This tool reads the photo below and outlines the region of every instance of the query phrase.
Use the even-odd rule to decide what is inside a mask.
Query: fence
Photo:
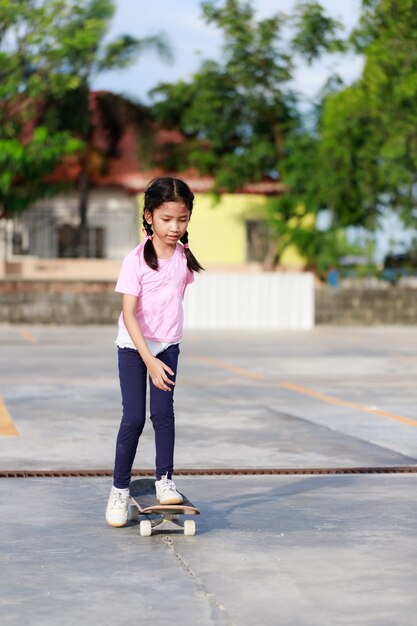
[[[187,329],[219,329],[264,330],[309,329],[314,326],[314,281],[312,273],[267,273],[261,274],[241,273],[224,273],[198,276],[195,282],[188,289],[184,303]]]
[[[212,274],[206,273],[196,277],[195,283],[188,287],[184,302],[186,329],[284,330],[288,329],[307,330],[314,326],[314,283],[312,274],[279,273],[261,274]],[[82,324],[116,324],[121,303],[120,295],[114,293],[114,282],[105,281],[11,280],[0,281],[0,322],[25,323]]]

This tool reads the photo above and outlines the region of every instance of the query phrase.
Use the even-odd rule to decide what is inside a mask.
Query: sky
[[[93,89],[107,89],[145,103],[150,102],[149,90],[162,82],[174,82],[180,79],[186,80],[197,70],[204,59],[221,59],[222,36],[218,29],[205,23],[201,18],[200,0],[115,0],[116,10],[108,36],[109,40],[120,34],[129,34],[138,38],[142,38],[162,33],[173,50],[174,60],[169,64],[159,59],[155,53],[146,52],[129,68],[103,74],[96,78],[93,84]],[[352,54],[346,55],[328,55],[308,66],[306,62],[296,60],[293,87],[299,94],[301,108],[307,110],[331,74],[337,73],[348,85],[360,76],[363,65],[362,57]],[[393,215],[387,217],[383,231],[376,236],[376,260],[381,261],[389,249],[400,253],[416,234],[403,229]],[[360,14],[361,0],[320,0],[329,15],[342,23],[347,35],[357,24]],[[258,18],[268,17],[278,12],[290,13],[294,8],[297,0],[251,0]],[[354,239],[357,233],[353,230],[349,238]]]
[[[174,60],[172,64],[164,62],[151,52],[143,53],[136,63],[127,69],[103,74],[95,80],[93,86],[97,89],[109,89],[145,102],[149,101],[148,91],[160,82],[174,82],[180,79],[187,79],[197,70],[204,58],[220,59],[222,38],[218,29],[205,23],[202,18],[199,0],[115,0],[116,11],[109,34],[110,39],[118,35],[127,33],[139,38],[163,33],[173,50]],[[306,63],[300,61],[296,63],[296,68],[294,86],[306,100],[314,97],[332,72],[337,71],[348,84],[359,76],[362,68],[362,58],[352,55],[342,59],[341,55],[331,55],[309,67]],[[340,20],[348,33],[358,21],[361,0],[321,0],[323,4],[331,16]],[[290,12],[295,8],[296,0],[252,0],[258,18],[268,17],[278,12]]]

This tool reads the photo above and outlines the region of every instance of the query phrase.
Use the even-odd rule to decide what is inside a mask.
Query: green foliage
[[[280,52],[276,42],[280,25],[278,18],[263,21],[258,26],[253,19],[253,9],[230,0],[224,10],[215,9],[207,3],[202,3],[207,21],[225,29],[224,63],[205,61],[189,83],[182,81],[176,84],[164,84],[153,90],[153,95],[159,98],[154,107],[157,120],[169,127],[180,127],[189,139],[187,159],[188,164],[195,167],[202,173],[216,175],[217,189],[236,189],[249,180],[259,180],[267,173],[277,172],[277,154],[281,149],[281,133],[292,121],[292,114],[279,85],[289,80],[287,55]]]
[[[25,208],[28,204],[47,192],[50,185],[45,180],[64,155],[80,149],[80,144],[66,130],[58,130],[56,124],[48,124],[45,117],[47,97],[51,94],[61,94],[80,81],[66,71],[57,76],[58,70],[56,60],[59,43],[59,28],[65,3],[61,0],[51,0],[47,2],[13,0],[1,0],[0,7],[0,214],[7,215]]]
[[[346,237],[345,230],[331,228],[325,231],[319,231],[315,229],[309,232],[305,229],[300,229],[295,235],[294,242],[303,252],[307,260],[307,267],[316,270],[321,279],[325,278],[330,267],[341,268],[340,259],[346,256],[360,256],[364,255],[364,251],[363,246],[358,243],[349,243]]]
[[[97,59],[96,66],[97,72],[108,71],[115,69],[122,69],[129,66],[137,55],[143,51],[150,48],[156,49],[160,56],[169,61],[173,59],[168,45],[161,36],[155,37],[149,37],[139,40],[128,35],[124,35],[104,46],[101,57]]]
[[[291,192],[272,202],[269,212],[269,222],[278,241],[276,256],[280,254],[291,238],[293,229],[287,225],[293,216],[299,221],[301,201],[308,200],[308,210],[313,212],[317,196],[314,192],[313,166],[317,140],[303,129],[290,83],[293,77],[293,57],[297,52],[311,60],[325,50],[341,49],[340,41],[335,35],[339,25],[325,16],[321,7],[315,2],[304,2],[298,7],[296,15],[290,17],[280,13],[266,19],[256,19],[253,3],[236,0],[224,0],[220,2],[202,2],[203,15],[207,23],[221,29],[224,39],[222,61],[205,60],[190,81],[160,85],[152,91],[155,101],[153,109],[155,116],[164,126],[181,129],[187,138],[185,146],[174,154],[178,170],[192,165],[202,173],[213,175],[215,182],[213,190],[216,194],[239,189],[247,183],[270,179],[283,182]],[[287,26],[293,27],[293,38],[289,42],[284,33]]]
[[[138,39],[125,34],[108,43],[104,42],[115,10],[113,0],[0,0],[0,213],[8,214],[25,208],[36,199],[55,190],[48,177],[65,155],[75,152],[79,153],[83,175],[88,176],[90,156],[103,167],[108,156],[114,156],[121,129],[118,119],[120,103],[117,97],[103,96],[98,104],[109,138],[106,148],[100,152],[92,143],[92,130],[89,117],[88,100],[92,78],[101,72],[126,67],[145,49],[154,49],[165,58],[170,58],[169,48],[161,36]],[[80,205],[84,227],[86,222],[88,184],[84,184]]]
[[[8,215],[20,211],[27,207],[28,202],[35,200],[39,197],[53,192],[56,187],[47,183],[45,179],[50,173],[65,153],[71,153],[79,149],[79,142],[71,137],[68,133],[57,133],[50,137],[47,127],[37,127],[33,134],[31,141],[25,146],[17,139],[0,140],[0,206],[6,207]]]
[[[281,13],[262,20],[256,20],[252,3],[236,0],[226,0],[222,3],[202,2],[203,15],[206,21],[222,30],[224,37],[222,63],[206,59],[190,81],[159,85],[152,93],[156,100],[154,108],[157,119],[167,127],[180,127],[189,140],[187,158],[188,164],[205,174],[212,174],[216,177],[215,191],[235,190],[249,181],[258,181],[266,177],[281,178],[287,149],[286,138],[299,123],[294,97],[289,87],[293,71],[291,50],[282,32],[289,19]],[[306,25],[303,21],[298,28],[309,28],[311,45],[316,44],[315,56],[323,46],[329,47],[336,24],[328,23],[331,32],[326,36],[324,23],[320,22],[319,40],[315,40],[311,18]],[[305,44],[299,32],[294,38],[293,49],[300,43],[302,53]],[[307,11],[309,2],[302,6]]]
[[[395,209],[407,226],[417,226],[417,198],[416,194],[417,170],[417,0],[368,0],[364,3],[360,24],[351,37],[352,44],[365,58],[363,74],[357,83],[326,99],[324,103],[321,130],[323,141],[321,162],[323,166],[322,199],[333,209],[336,219],[345,224],[349,216],[352,223],[362,224],[369,228],[376,228],[383,208]]]
[[[382,208],[378,201],[381,174],[380,169],[380,142],[375,132],[375,123],[370,114],[361,85],[354,85],[325,98],[320,128],[321,139],[317,156],[319,167],[317,172],[318,186],[318,201],[322,205],[332,209],[334,223],[343,226],[356,225],[375,230]]]
[[[302,127],[300,122],[298,127],[288,134],[286,138],[286,156],[281,163],[281,175],[287,186],[289,192],[275,198],[273,202],[279,215],[286,221],[290,220],[292,216],[302,217],[306,214],[316,214],[321,208],[318,201],[317,155],[319,148],[319,139]],[[305,207],[301,214],[301,207]]]
[[[116,146],[120,137],[120,127],[116,121],[114,112],[120,109],[117,98],[99,99],[96,103],[107,127],[109,140],[104,148],[94,143],[94,135],[90,120],[89,97],[92,78],[100,73],[117,68],[122,69],[130,65],[141,51],[153,49],[166,59],[170,57],[170,50],[161,36],[156,36],[143,39],[136,39],[129,35],[123,35],[111,42],[105,44],[104,39],[108,31],[114,12],[114,0],[85,0],[81,3],[77,0],[67,0],[69,13],[61,32],[61,39],[64,44],[63,65],[60,69],[68,68],[72,74],[80,78],[80,83],[77,87],[78,106],[68,112],[68,108],[62,103],[67,112],[66,123],[75,129],[77,136],[84,142],[84,149],[80,156],[80,173],[78,182],[80,223],[78,252],[79,256],[86,256],[88,247],[87,236],[89,193],[89,177],[99,163],[100,170],[104,170],[107,157],[114,156]]]
[[[309,2],[301,1],[297,3],[294,21],[297,32],[293,40],[293,46],[297,50],[306,58],[309,64],[324,53],[340,52],[344,52],[348,49],[346,42],[337,36],[338,31],[343,28],[341,23],[331,18],[325,14],[321,5],[317,2]]]
[[[60,72],[68,70],[82,82],[89,82],[92,77],[104,71],[127,68],[137,57],[143,50],[156,50],[162,56],[170,60],[171,56],[170,50],[162,35],[139,39],[127,34],[122,35],[105,44],[104,40],[108,32],[115,11],[114,0],[65,0],[64,6],[59,24],[59,45],[56,50],[56,58],[61,61]]]
[[[180,166],[193,165],[201,171],[215,176],[217,192],[239,189],[247,181],[257,181],[268,176],[278,179],[286,185],[289,192],[269,202],[268,219],[276,244],[277,257],[289,243],[295,243],[311,264],[335,263],[338,255],[348,254],[339,239],[347,226],[363,227],[372,232],[376,230],[387,207],[396,211],[406,225],[415,226],[417,221],[417,0],[363,0],[360,25],[350,37],[350,42],[366,59],[361,79],[348,88],[333,78],[323,91],[315,125],[305,125],[289,86],[295,54],[301,54],[310,63],[324,52],[344,52],[348,46],[338,35],[340,24],[326,15],[318,2],[299,2],[292,17],[278,14],[267,20],[256,20],[252,3],[235,0],[202,2],[203,13],[208,23],[218,27],[224,35],[223,62],[205,61],[190,81],[160,86],[153,92],[159,99],[155,106],[156,115],[164,124],[180,127],[188,138],[188,143],[178,156]],[[305,217],[315,215],[324,208],[330,211],[332,218],[328,231],[320,232]],[[296,28],[290,44],[284,42],[283,31],[286,24]]]

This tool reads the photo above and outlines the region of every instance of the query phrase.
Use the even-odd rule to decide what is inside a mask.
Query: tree
[[[57,77],[54,71],[54,48],[48,43],[56,29],[63,1],[53,0],[48,3],[20,0],[3,0],[0,4],[0,216],[6,217],[25,208],[30,203],[47,192],[48,187],[44,177],[51,172],[62,156],[79,148],[79,143],[65,130],[58,131],[55,124],[47,124],[45,103],[48,93],[58,95],[70,87],[72,77],[65,73]]]
[[[86,256],[88,251],[87,218],[91,169],[97,161],[93,158],[97,153],[97,147],[93,141],[93,127],[91,123],[89,108],[89,96],[93,79],[100,73],[116,69],[123,69],[129,66],[139,54],[146,50],[154,50],[164,59],[171,59],[170,49],[162,36],[158,35],[137,39],[129,35],[123,35],[107,43],[105,40],[115,9],[113,0],[85,0],[81,3],[77,0],[68,0],[67,14],[61,26],[60,37],[62,44],[62,70],[69,68],[72,74],[77,77],[77,83],[71,97],[76,104],[72,111],[65,119],[64,125],[70,125],[72,130],[83,142],[84,147],[80,154],[80,172],[78,181],[80,225],[79,234],[79,256]],[[110,122],[116,118],[114,114],[118,101],[110,97],[100,103],[101,111]],[[100,156],[103,161],[113,152],[118,138],[117,126],[110,124],[110,130],[113,134],[110,141],[111,152],[104,150]]]
[[[370,229],[376,229],[387,208],[396,211],[406,226],[417,226],[417,197],[416,193],[417,171],[417,0],[364,0],[360,24],[350,38],[357,51],[364,55],[365,61],[362,75],[356,83],[330,95],[324,99],[320,127],[321,142],[318,161],[320,165],[320,202],[332,209],[334,223],[362,225]]]
[[[136,39],[128,35],[123,35],[108,43],[104,41],[114,10],[114,3],[109,0],[0,0],[0,206],[4,215],[24,209],[36,199],[55,190],[48,177],[65,155],[76,151],[79,155],[80,173],[78,182],[80,222],[79,253],[82,257],[87,251],[87,220],[89,177],[93,164],[103,163],[109,154],[113,155],[119,134],[116,117],[120,101],[116,98],[100,98],[99,106],[109,130],[108,148],[98,155],[92,140],[93,133],[89,113],[89,97],[92,79],[101,72],[126,67],[144,50],[153,49],[166,58],[170,56],[168,47],[161,36]]]
[[[350,226],[360,227],[372,232],[379,228],[388,209],[396,211],[406,226],[417,227],[417,111],[415,105],[417,98],[417,0],[364,0],[359,28],[351,34],[350,41],[365,60],[362,77],[347,87],[339,80],[334,80],[326,87],[316,108],[316,120],[308,127],[300,120],[300,125],[289,132],[286,139],[287,153],[282,163],[281,175],[288,185],[289,193],[271,201],[271,223],[278,234],[277,248],[290,242],[299,246],[310,263],[320,263],[323,250],[332,250],[331,241],[335,241],[343,229]],[[323,210],[331,213],[331,220],[325,234],[305,223],[306,214],[317,214]],[[309,36],[304,41],[297,36],[299,46],[307,52],[309,48]],[[305,15],[312,15],[309,9]]]
[[[238,0],[226,0],[222,2],[202,2],[203,15],[207,23],[217,26],[224,34],[222,62],[206,60],[191,80],[170,84],[162,84],[152,91],[155,101],[153,109],[158,120],[167,127],[179,127],[187,138],[186,148],[179,154],[178,170],[186,165],[196,167],[202,174],[212,174],[215,178],[214,192],[219,193],[238,189],[248,182],[259,181],[265,178],[279,179],[290,187],[286,173],[290,139],[301,126],[296,97],[290,87],[294,69],[293,60],[296,51],[306,55],[310,62],[324,50],[341,49],[342,43],[336,36],[338,24],[326,16],[318,2],[301,2],[293,16],[286,16],[281,13],[263,20],[256,20],[252,3]],[[276,223],[285,222],[298,215],[298,203],[288,203],[280,209],[275,206],[271,213]],[[273,243],[274,251],[269,266],[274,264],[283,248],[285,239],[277,229],[278,244]],[[296,29],[291,43],[284,38],[283,29],[289,23]]]
[[[361,85],[355,84],[325,98],[319,127],[320,141],[317,153],[317,202],[332,211],[333,224],[337,226],[362,226],[373,231],[377,226],[381,211],[379,199],[382,181],[380,167],[381,144],[379,131],[370,111]]]

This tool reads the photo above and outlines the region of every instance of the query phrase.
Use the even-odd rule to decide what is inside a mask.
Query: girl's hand
[[[173,371],[164,363],[158,358],[154,357],[148,365],[148,369],[149,375],[154,385],[158,388],[165,391],[171,391],[167,384],[175,385],[175,382],[169,379],[166,373],[167,372],[173,376],[175,375]]]

